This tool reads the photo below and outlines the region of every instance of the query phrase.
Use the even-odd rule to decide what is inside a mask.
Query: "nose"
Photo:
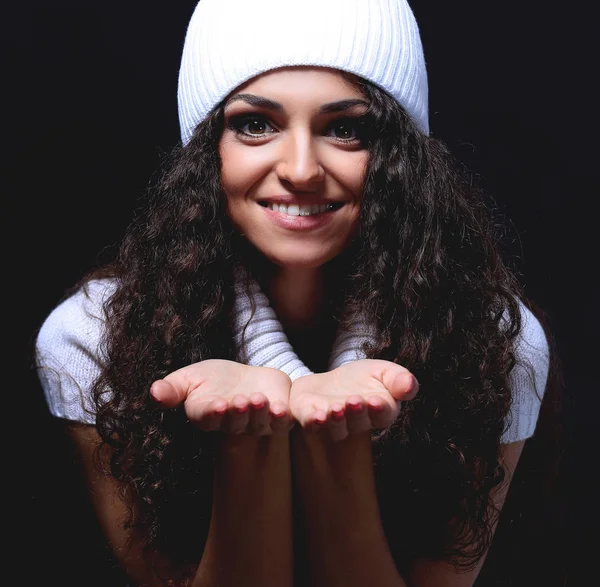
[[[307,189],[314,188],[325,179],[325,171],[320,160],[318,150],[309,132],[291,133],[282,143],[282,151],[276,166],[276,173],[282,181],[292,184],[295,189]]]

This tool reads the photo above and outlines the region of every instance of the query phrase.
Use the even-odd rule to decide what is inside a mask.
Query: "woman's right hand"
[[[291,379],[283,372],[273,368],[250,366],[228,360],[212,359],[193,364],[179,369],[152,384],[150,390],[152,397],[163,407],[172,408],[183,404],[188,419],[205,431],[220,431],[231,434],[266,435],[289,432],[293,424],[289,404]]]

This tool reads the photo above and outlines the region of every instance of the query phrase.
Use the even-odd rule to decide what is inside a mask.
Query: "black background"
[[[17,522],[8,535],[16,554],[19,584],[36,585],[42,579],[64,585],[100,585],[95,550],[92,526],[74,479],[68,447],[52,424],[32,367],[32,345],[36,330],[65,290],[117,242],[163,153],[179,141],[176,96],[177,73],[185,29],[196,2],[105,1],[85,2],[58,0],[3,8],[4,132],[4,205],[5,306],[9,327],[4,414],[9,433],[4,454],[15,459],[15,467],[6,469],[5,486],[15,490],[16,508],[8,499],[6,516]],[[563,364],[566,387],[564,414],[569,458],[564,475],[569,507],[563,546],[569,585],[581,585],[593,560],[598,494],[596,422],[599,404],[594,368],[597,360],[597,257],[595,215],[599,194],[596,112],[599,97],[592,92],[596,70],[595,22],[588,2],[575,3],[412,0],[422,33],[430,81],[430,119],[432,134],[446,142],[510,218],[515,237],[509,245],[509,255],[520,271],[527,294],[550,314]],[[248,33],[265,34],[258,11]]]

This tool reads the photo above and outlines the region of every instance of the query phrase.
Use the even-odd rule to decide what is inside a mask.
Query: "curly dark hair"
[[[515,364],[514,340],[521,327],[519,300],[526,300],[517,279],[502,258],[497,218],[469,175],[440,140],[420,133],[401,106],[382,90],[367,81],[345,74],[368,98],[370,106],[365,116],[365,139],[369,156],[358,230],[349,246],[328,268],[337,275],[344,312],[339,319],[349,325],[362,313],[377,326],[377,344],[365,347],[366,356],[398,362],[413,372],[421,384],[421,393],[404,407],[391,428],[373,433],[376,479],[385,530],[399,569],[405,570],[416,556],[450,560],[458,568],[470,568],[490,545],[490,493],[506,475],[500,459],[501,437],[508,426],[511,395],[507,377]],[[247,264],[258,258],[229,222],[220,177],[219,141],[223,127],[222,103],[198,126],[188,145],[178,145],[167,157],[152,185],[146,205],[138,210],[114,261],[84,278],[115,277],[118,287],[106,306],[108,362],[94,389],[97,429],[103,441],[102,460],[120,485],[131,515],[127,524],[144,538],[149,553],[166,553],[178,568],[193,568],[199,561],[210,518],[216,435],[203,432],[187,422],[182,409],[161,410],[147,393],[152,382],[185,365],[212,358],[236,360],[231,319],[234,298],[233,275],[237,263]],[[259,263],[249,269],[260,273]]]

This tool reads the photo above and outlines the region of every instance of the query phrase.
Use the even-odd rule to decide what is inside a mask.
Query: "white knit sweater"
[[[87,294],[80,290],[57,306],[44,321],[36,340],[36,356],[39,377],[50,411],[54,416],[91,424],[95,421],[91,399],[91,388],[100,371],[99,365],[105,357],[102,339],[104,323],[103,304],[114,290],[115,282],[107,279],[90,282]],[[505,443],[530,438],[534,433],[547,380],[549,361],[548,345],[541,324],[526,307],[521,304],[523,327],[516,346],[517,363],[511,374],[510,380],[513,397],[509,426],[502,439]],[[292,381],[311,372],[296,355],[266,297],[256,282],[252,282],[251,294],[255,302],[255,313],[248,325],[244,336],[246,364],[280,369],[289,375]],[[352,332],[338,331],[329,360],[328,370],[364,357],[360,350],[362,343],[371,336],[367,323],[355,325]],[[234,322],[235,343],[241,350],[242,332],[251,315],[251,301],[245,294],[239,282],[236,286],[236,308]]]

